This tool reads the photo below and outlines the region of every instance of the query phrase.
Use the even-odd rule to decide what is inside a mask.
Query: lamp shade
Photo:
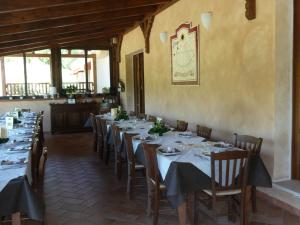
[[[160,39],[162,43],[165,43],[168,39],[168,33],[166,32],[161,32],[160,35]]]
[[[206,13],[202,13],[201,16],[201,20],[202,24],[205,28],[206,29],[208,30],[210,26],[212,19],[213,13],[211,12],[204,12]]]
[[[49,94],[52,95],[56,95],[57,94],[57,90],[56,87],[50,87],[49,90]]]

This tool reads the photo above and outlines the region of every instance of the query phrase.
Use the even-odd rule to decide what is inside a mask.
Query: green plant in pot
[[[154,126],[148,131],[149,134],[153,134],[158,133],[160,137],[161,136],[164,135],[162,134],[168,132],[169,130],[170,129],[166,127],[164,122],[161,120],[156,120],[158,121],[154,122]]]
[[[75,85],[70,85],[65,88],[67,96],[69,97],[67,98],[74,98],[74,96],[76,93],[78,89]]]

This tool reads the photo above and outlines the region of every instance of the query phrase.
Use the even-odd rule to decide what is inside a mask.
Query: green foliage
[[[109,93],[109,87],[103,87],[102,90],[103,93]]]
[[[124,120],[129,120],[129,118],[126,111],[122,109],[120,110],[119,110],[115,119],[114,118],[115,121]]]
[[[39,60],[45,64],[50,65],[50,57],[38,57]]]
[[[0,144],[2,144],[8,142],[9,138],[0,138]]]
[[[168,132],[169,130],[170,129],[166,127],[164,123],[165,122],[159,121],[160,122],[156,121],[154,124],[154,127],[149,130],[148,133],[151,134],[157,133],[161,136],[163,135],[161,134]]]
[[[66,89],[66,93],[69,94],[75,94],[78,89],[77,88],[75,85],[70,85],[65,88]]]

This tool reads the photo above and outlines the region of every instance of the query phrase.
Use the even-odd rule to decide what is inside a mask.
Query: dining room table
[[[157,134],[148,134],[149,130],[153,127],[153,122],[142,120],[132,117],[128,120],[114,121],[110,115],[106,114],[99,117],[108,121],[107,126],[108,131],[107,140],[108,144],[113,144],[113,139],[110,125],[114,124],[121,128],[120,136],[121,140],[121,144],[118,150],[124,158],[126,155],[126,148],[125,141],[123,136],[124,132],[138,134],[132,138],[133,149],[137,162],[144,164],[145,162],[142,143],[146,142],[150,144],[157,144],[157,161],[161,180],[166,186],[166,196],[173,208],[177,208],[180,225],[186,224],[187,200],[189,194],[205,189],[211,189],[211,172],[210,153],[223,151],[238,150],[230,143],[226,143],[222,141],[214,142],[208,141],[204,138],[198,136],[194,133],[190,131],[181,132],[169,127],[169,131],[160,136]],[[249,172],[247,186],[253,186],[272,187],[272,182],[271,177],[268,172],[260,155],[251,155],[249,162]],[[247,224],[246,218],[243,224]],[[219,171],[217,168],[215,171]],[[249,196],[245,198],[249,199]]]
[[[12,224],[20,224],[20,214],[24,214],[27,218],[39,221],[43,221],[43,204],[31,187],[32,181],[30,152],[33,144],[33,136],[38,114],[34,112],[23,112],[21,117],[14,119],[15,121],[12,129],[8,129],[7,138],[2,138],[0,146],[0,218],[12,218]],[[0,127],[6,127],[6,117],[11,116],[10,113],[5,113],[0,118]]]

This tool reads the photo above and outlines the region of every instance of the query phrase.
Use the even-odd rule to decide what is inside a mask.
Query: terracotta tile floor
[[[48,146],[49,156],[46,169],[45,184],[46,224],[49,225],[146,225],[151,224],[151,218],[146,216],[146,189],[143,188],[137,191],[136,196],[133,200],[129,200],[126,195],[126,176],[123,176],[122,180],[118,181],[114,174],[112,163],[108,167],[96,157],[96,154],[92,152],[92,137],[91,133],[80,133],[76,134],[56,135],[46,135],[46,146]],[[299,218],[265,201],[258,199],[258,212],[254,215],[250,215],[251,225],[300,225],[300,219]],[[175,210],[172,210],[168,215],[160,215],[159,224],[164,225],[173,225],[178,224]],[[204,214],[200,215],[202,225],[207,225],[211,224],[211,220]],[[225,217],[220,219],[219,224],[229,224]]]

